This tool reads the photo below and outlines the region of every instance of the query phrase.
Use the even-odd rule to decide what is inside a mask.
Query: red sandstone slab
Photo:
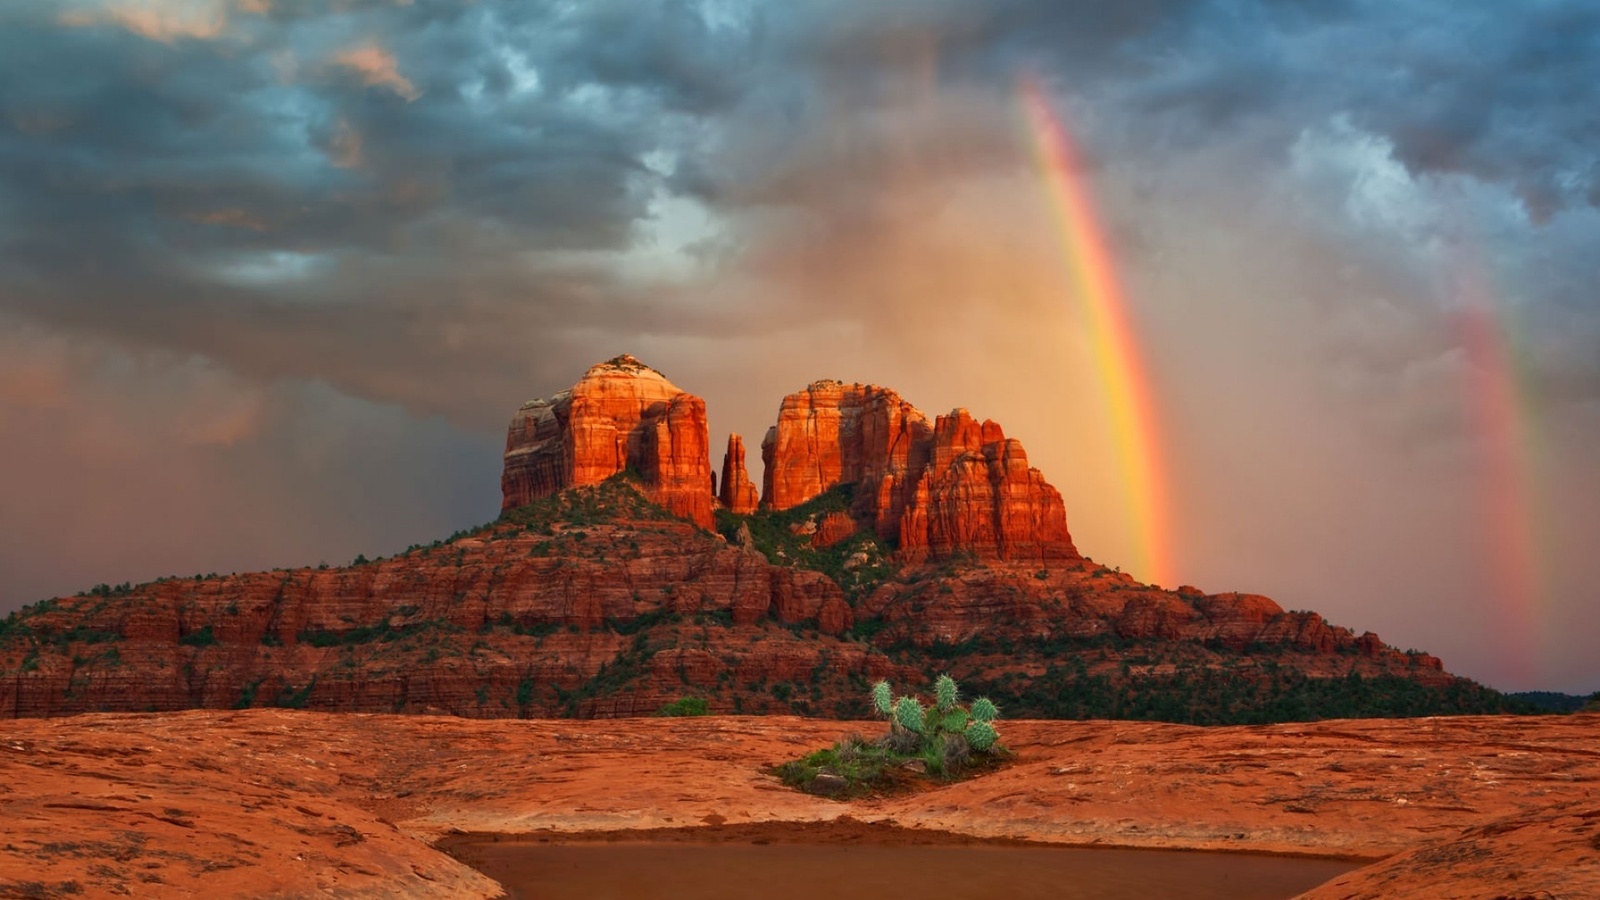
[[[762,770],[856,730],[874,731],[879,725],[777,717],[584,721],[498,720],[254,711],[95,715],[9,722],[0,746],[1,890],[74,884],[86,896],[161,893],[204,896],[341,891],[353,896],[493,896],[496,887],[428,845],[449,832],[545,833],[762,822],[824,822],[844,817],[979,836],[1090,845],[1242,850],[1393,859],[1348,877],[1351,897],[1464,897],[1508,895],[1599,896],[1596,716],[1367,720],[1213,729],[1125,722],[1003,722],[1016,764],[980,779],[896,800],[843,804],[789,791]]]

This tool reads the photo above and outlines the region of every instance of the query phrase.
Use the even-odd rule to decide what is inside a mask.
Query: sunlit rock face
[[[730,434],[724,456],[719,499],[723,507],[736,514],[745,515],[756,511],[759,501],[758,491],[749,477],[745,464],[745,450],[742,438],[739,434]]]
[[[929,423],[928,417],[887,387],[820,380],[782,400],[777,424],[768,430],[762,449],[765,467],[762,505],[773,510],[789,509],[842,484],[854,487],[853,514],[882,539],[897,545],[906,562],[968,553],[983,559],[1027,561],[1074,560],[1080,558],[1071,540],[1060,495],[1029,462],[1020,442],[1006,438],[998,423],[975,420],[960,408]]]
[[[547,400],[532,400],[517,411],[508,431],[502,482],[502,510],[515,508],[570,487],[597,484],[626,470],[637,473],[649,497],[673,513],[711,529],[713,498],[705,401],[678,388],[658,372],[626,354],[590,368],[575,386]]]
[[[572,389],[519,408],[508,433],[500,519],[385,560],[107,587],[35,605],[0,623],[0,717],[273,705],[325,710],[438,712],[475,716],[623,716],[647,714],[686,694],[703,697],[718,711],[864,714],[862,685],[882,677],[915,684],[952,670],[1021,714],[1107,716],[1160,709],[1201,722],[1251,715],[1321,715],[1323,697],[1335,712],[1397,709],[1378,693],[1360,692],[1359,678],[1404,679],[1407,710],[1495,709],[1496,699],[1445,671],[1437,658],[1407,651],[1258,595],[1161,589],[1079,556],[1067,531],[1061,497],[999,426],[958,409],[931,420],[888,388],[823,380],[785,398],[763,446],[766,496],[758,498],[745,467],[743,441],[732,435],[724,455],[720,505],[741,517],[716,522],[704,403],[630,356],[593,366]],[[1302,706],[1277,702],[1290,689]]]

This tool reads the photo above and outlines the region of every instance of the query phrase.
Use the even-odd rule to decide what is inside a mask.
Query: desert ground
[[[682,838],[681,829],[709,827],[720,840],[758,833],[806,840],[872,825],[872,833],[1081,845],[1280,853],[1354,859],[1371,863],[1303,896],[1320,900],[1370,898],[1600,897],[1600,716],[1348,720],[1252,727],[1205,728],[1119,721],[1004,721],[1003,739],[1016,756],[1008,767],[975,779],[895,798],[840,802],[785,788],[767,769],[855,731],[874,735],[883,724],[772,716],[597,720],[476,720],[442,717],[248,710],[88,715],[7,722],[0,743],[0,897],[197,896],[496,897],[500,887],[435,846],[467,834],[602,840],[620,834]]]

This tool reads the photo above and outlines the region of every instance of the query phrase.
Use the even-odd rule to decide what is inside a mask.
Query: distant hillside
[[[500,519],[392,558],[326,567],[124,584],[36,604],[0,622],[0,716],[51,716],[90,711],[273,706],[338,711],[432,712],[478,717],[601,717],[651,714],[682,696],[703,697],[713,712],[865,717],[868,683],[884,677],[916,689],[948,671],[972,694],[989,694],[1012,716],[1152,719],[1203,724],[1518,711],[1532,708],[1444,670],[1440,661],[1255,595],[1155,588],[1082,556],[1071,541],[1060,496],[998,425],[958,410],[931,420],[887,388],[822,381],[786,398],[761,447],[767,473],[758,504],[744,467],[742,441],[729,438],[721,492],[713,490],[703,403],[629,356],[593,367],[572,390],[522,405],[509,428]]]
[[[1577,695],[1545,691],[1525,691],[1505,694],[1508,698],[1527,705],[1541,712],[1561,714],[1568,714],[1580,711],[1591,701],[1591,695]]]

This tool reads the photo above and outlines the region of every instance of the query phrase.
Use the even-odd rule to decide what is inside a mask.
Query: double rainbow
[[[1488,546],[1486,558],[1497,599],[1495,607],[1499,620],[1494,624],[1502,642],[1509,648],[1516,675],[1526,681],[1535,674],[1539,640],[1536,625],[1542,618],[1541,601],[1545,587],[1540,549],[1535,434],[1515,348],[1512,316],[1495,303],[1488,274],[1476,255],[1463,254],[1453,261],[1460,344],[1466,356],[1468,398],[1480,444],[1488,451],[1481,497],[1485,540]]]
[[[1099,222],[1072,138],[1038,86],[1026,77],[1020,83],[1019,93],[1040,170],[1048,187],[1074,289],[1087,320],[1093,346],[1094,366],[1111,422],[1120,478],[1133,530],[1134,559],[1130,561],[1134,574],[1152,583],[1168,583],[1171,572],[1168,505],[1159,459],[1154,397],[1143,368],[1126,298],[1117,279],[1112,250]]]

